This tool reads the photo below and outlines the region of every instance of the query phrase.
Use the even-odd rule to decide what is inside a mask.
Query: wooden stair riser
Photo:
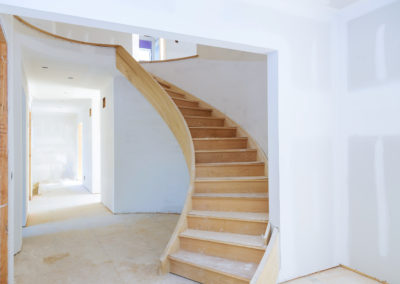
[[[192,108],[183,108],[181,107],[179,108],[182,114],[188,116],[197,116],[210,117],[212,113],[212,110],[197,108],[198,109]]]
[[[220,137],[235,137],[236,135],[236,128],[190,128],[190,131],[193,138],[201,138]]]
[[[224,126],[224,119],[222,118],[212,118],[214,117],[209,118],[195,117],[197,118],[191,117],[185,117],[187,123],[189,127],[200,127],[209,126],[213,127],[214,126],[219,127]]]
[[[193,210],[214,211],[220,211],[251,212],[262,212],[260,213],[268,212],[268,198],[241,198],[221,197],[217,197],[213,198],[209,197],[193,197],[192,202]]]
[[[177,93],[167,89],[164,90],[172,97],[179,98],[185,98],[185,95],[183,94]]]
[[[181,249],[198,253],[203,253],[207,255],[225,258],[237,261],[248,262],[252,262],[256,263],[260,262],[265,251],[266,250],[251,247],[247,247],[241,246],[235,244],[223,243],[200,239],[197,239],[180,236],[180,245]]]
[[[256,161],[257,157],[257,151],[255,150],[245,150],[241,151],[235,151],[227,152],[229,151],[213,152],[215,151],[209,152],[196,152],[195,155],[195,160],[197,163],[201,163],[224,162],[247,162]]]
[[[199,103],[198,102],[186,100],[177,98],[173,98],[173,99],[175,103],[178,107],[198,107]]]
[[[195,265],[173,259],[170,259],[170,272],[201,283],[214,284],[247,284],[251,281],[246,281],[235,277],[222,274],[208,269],[204,269]]]
[[[244,138],[238,138],[234,139],[218,139],[220,140],[212,139],[208,140],[204,139],[204,140],[200,139],[198,140],[194,139],[193,141],[195,149],[198,150],[208,150],[229,149],[243,149],[247,148],[247,138],[243,139]]]
[[[206,165],[196,164],[196,177],[226,177],[249,176],[264,176],[264,165],[258,165],[260,164],[252,165]]]
[[[170,86],[167,84],[156,79],[157,82],[165,89],[170,89]]]
[[[233,181],[201,181],[195,182],[195,192],[198,193],[268,193],[268,180],[252,181]]]
[[[188,216],[188,227],[191,229],[212,231],[219,232],[224,232],[241,234],[256,235],[261,235],[265,233],[267,225],[267,222],[247,221],[228,219],[224,219],[208,217],[198,216]]]

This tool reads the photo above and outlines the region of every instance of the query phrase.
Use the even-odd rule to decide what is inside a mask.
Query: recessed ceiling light
[[[40,68],[44,69],[48,69],[48,67],[47,66],[43,66]]]
[[[71,80],[75,78],[71,76],[69,76],[69,77],[67,78]]]

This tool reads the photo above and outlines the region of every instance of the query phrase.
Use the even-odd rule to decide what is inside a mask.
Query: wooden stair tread
[[[195,182],[209,182],[211,181],[216,182],[221,181],[219,182],[234,181],[264,181],[268,180],[268,177],[264,176],[247,176],[239,177],[241,176],[236,176],[234,177],[197,177],[195,180]]]
[[[201,230],[187,229],[179,235],[182,237],[203,240],[208,241],[228,244],[240,246],[253,248],[263,250],[266,248],[265,241],[262,235],[258,236],[250,235],[229,233],[223,232],[205,231]]]
[[[236,220],[245,221],[262,222],[267,223],[269,218],[269,217],[268,213],[263,213],[243,212],[239,212],[217,211],[209,211],[195,210],[191,210],[188,214],[189,216],[198,217],[210,218],[219,219],[225,219]]]
[[[260,162],[259,161],[255,162],[223,162],[205,163],[196,163],[196,166],[228,166],[245,165],[264,165],[264,162]]]
[[[262,199],[268,199],[268,193],[194,193],[193,196],[194,198],[198,197],[209,198],[243,198]]]
[[[189,127],[189,129],[237,129],[237,127],[233,127],[221,126],[192,126],[194,127]]]
[[[205,137],[203,138],[192,138],[192,140],[200,140],[198,141],[205,140],[246,140],[249,138],[245,137]]]
[[[240,278],[244,280],[250,280],[253,276],[256,270],[258,265],[256,263],[235,261],[219,257],[211,256],[199,253],[196,253],[183,250],[179,250],[169,256],[171,259],[182,262],[188,263],[195,266],[208,270]]]
[[[172,93],[174,93],[180,95],[185,96],[186,94],[182,92],[168,88],[164,88],[167,92]]]
[[[168,90],[172,87],[167,84],[158,80],[155,78],[158,83],[165,89],[169,89]]]
[[[222,153],[239,152],[253,152],[258,151],[255,149],[247,148],[245,149],[224,149],[206,150],[197,150],[194,152],[199,153],[218,153],[222,152]]]
[[[174,97],[173,100],[186,101],[187,102],[198,103],[198,101],[191,100],[179,97]]]
[[[198,110],[209,111],[211,112],[213,110],[209,108],[196,107],[192,107],[180,106],[177,108],[182,109]]]
[[[184,118],[200,119],[216,120],[225,120],[225,118],[215,117],[210,117],[196,116],[188,115],[184,115]],[[194,102],[196,101],[191,101]]]

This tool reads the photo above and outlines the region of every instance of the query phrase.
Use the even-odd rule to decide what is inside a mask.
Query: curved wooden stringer
[[[73,43],[116,49],[116,67],[142,94],[155,108],[174,134],[182,149],[188,167],[190,179],[186,202],[174,232],[161,258],[160,271],[174,273],[202,283],[234,283],[273,284],[277,281],[279,262],[279,232],[268,223],[268,179],[267,160],[262,150],[246,131],[218,110],[174,85],[150,74],[120,45],[115,45],[84,42],[53,34],[36,27],[19,17],[15,17],[18,21],[42,34]]]
[[[272,230],[268,222],[268,179],[267,158],[255,141],[238,125],[224,114],[203,101],[174,85],[158,77],[153,76],[171,97],[182,113],[189,127],[195,150],[195,178],[193,191],[189,192],[188,200],[182,213],[181,218],[161,259],[161,269],[203,283],[276,283],[278,273],[279,253],[277,229]]]

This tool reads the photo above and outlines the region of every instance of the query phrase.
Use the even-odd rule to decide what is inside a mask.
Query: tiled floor
[[[376,284],[381,282],[375,281],[358,274],[346,269],[339,267],[331,269],[325,271],[291,281],[285,282],[283,283],[287,284]]]
[[[42,195],[35,198],[31,204],[32,214],[29,222],[30,226],[23,229],[23,249],[15,258],[15,282],[19,284],[27,283],[31,284],[62,283],[100,283],[171,283],[175,284],[195,283],[186,279],[171,274],[159,275],[158,270],[159,258],[170,237],[178,219],[178,215],[172,214],[132,214],[112,215],[99,201],[99,197],[89,193],[79,186],[51,186],[42,191]]]

